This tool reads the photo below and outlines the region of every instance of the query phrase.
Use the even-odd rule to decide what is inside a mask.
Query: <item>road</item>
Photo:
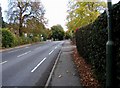
[[[0,63],[2,66],[2,86],[44,86],[46,82],[51,70],[56,59],[64,41],[54,41],[52,42],[48,42],[36,44],[31,45],[20,48],[17,48],[10,50],[2,52],[2,62]]]

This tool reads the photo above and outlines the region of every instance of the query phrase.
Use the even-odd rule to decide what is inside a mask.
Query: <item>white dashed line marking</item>
[[[57,46],[54,48],[57,49]]]
[[[8,62],[6,61],[2,62],[0,64],[4,64]]]
[[[30,47],[26,47],[24,48],[28,48]]]
[[[49,55],[53,53],[54,51],[53,49],[49,54]]]
[[[39,48],[35,48],[34,50],[38,50],[42,47],[37,47]]]
[[[21,49],[17,50],[14,50],[7,53],[10,53],[15,52],[21,50]],[[24,48],[28,48],[30,47],[26,47]],[[19,47],[15,48],[18,49],[18,48]]]
[[[20,57],[27,54],[31,52],[32,51],[29,51],[27,52],[17,56],[18,57]]]
[[[18,51],[19,50],[15,50],[13,51],[7,52],[10,53]]]
[[[42,61],[40,61],[38,65],[32,70],[30,71],[33,72],[46,60],[46,56]]]

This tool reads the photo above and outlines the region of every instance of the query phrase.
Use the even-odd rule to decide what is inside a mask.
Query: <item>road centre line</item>
[[[7,53],[10,53],[15,52],[21,50],[21,48],[18,50],[14,50]],[[24,48],[28,48],[30,47],[26,47]],[[17,47],[16,49],[18,49]]]
[[[14,50],[9,52],[7,53],[10,53],[15,52],[19,50]]]
[[[34,50],[38,50],[42,47],[37,47],[39,48],[35,48]]]
[[[18,57],[20,57],[27,54],[31,52],[32,51],[27,51],[29,52],[26,52],[22,54],[17,56]]]
[[[0,64],[4,64],[8,62],[6,61],[2,62]]]
[[[24,48],[30,48],[28,46]]]
[[[57,46],[54,48],[57,49]]]
[[[30,71],[33,72],[46,60],[46,56],[43,60],[42,58],[42,62],[41,60],[38,65],[32,70]]]
[[[53,49],[49,54],[49,55],[53,53],[54,51]]]

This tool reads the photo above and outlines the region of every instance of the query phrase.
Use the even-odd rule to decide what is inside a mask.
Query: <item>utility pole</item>
[[[2,10],[0,5],[0,27],[1,29],[2,27],[2,11],[1,10]]]
[[[111,0],[107,0],[107,4],[108,12],[107,17],[108,15],[108,40],[106,44],[106,88],[113,88],[114,85],[115,87],[114,82],[114,75],[115,77],[113,70],[115,70],[114,67],[114,58],[115,60],[114,56],[113,52],[114,54],[113,48],[114,50],[113,46],[114,48],[113,36],[112,32],[113,34],[112,20],[112,14],[113,16],[112,11],[112,4]]]

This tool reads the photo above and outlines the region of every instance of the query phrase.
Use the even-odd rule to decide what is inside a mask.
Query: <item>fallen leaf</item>
[[[89,80],[94,81],[94,79],[92,78]]]

